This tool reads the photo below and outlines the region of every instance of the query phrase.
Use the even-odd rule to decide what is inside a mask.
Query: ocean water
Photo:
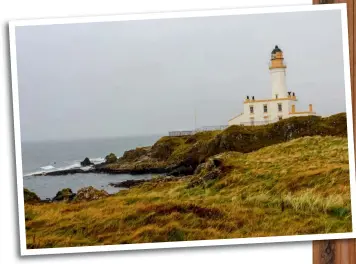
[[[41,199],[53,198],[58,191],[64,188],[71,188],[74,193],[79,189],[84,187],[91,186],[98,189],[103,189],[110,193],[118,192],[121,189],[107,185],[111,182],[119,182],[131,179],[149,179],[152,175],[140,175],[118,174],[120,175],[90,173],[86,174],[78,174],[58,176],[31,176],[35,173],[73,168],[81,168],[80,163],[86,156],[94,163],[99,163],[103,162],[106,155],[110,153],[115,153],[119,158],[127,150],[133,149],[137,147],[149,146],[155,143],[162,135],[155,136],[127,137],[114,138],[64,141],[22,142],[22,155],[23,183],[24,187],[35,192]]]

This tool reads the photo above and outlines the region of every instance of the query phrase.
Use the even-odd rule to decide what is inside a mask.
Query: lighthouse
[[[276,45],[274,49],[272,50],[271,55],[270,64],[269,68],[270,72],[272,88],[272,99],[286,98],[288,97],[286,83],[286,68],[287,68],[284,62],[284,58],[282,50]]]
[[[271,88],[272,94],[271,98],[260,98],[255,95],[246,95],[245,99],[243,102],[243,112],[235,116],[228,121],[228,125],[239,125],[252,126],[270,124],[286,118],[300,116],[304,116],[317,115],[313,110],[312,104],[309,104],[308,110],[304,111],[297,111],[296,108],[297,98],[296,93],[289,90],[287,90],[286,81],[286,66],[284,60],[284,56],[283,52],[277,44],[275,46],[271,53],[269,68],[271,79]]]

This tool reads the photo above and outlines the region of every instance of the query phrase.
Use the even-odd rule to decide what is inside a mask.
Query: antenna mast
[[[197,124],[196,126],[197,120],[196,116],[197,117],[196,111],[196,107],[194,107],[194,130],[198,129],[197,128]]]

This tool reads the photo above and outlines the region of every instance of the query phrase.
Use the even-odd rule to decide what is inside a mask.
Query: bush
[[[37,195],[36,193],[32,192],[26,188],[24,188],[24,202],[27,203],[35,203],[40,201],[40,199]]]
[[[105,157],[106,164],[107,163],[113,163],[117,162],[117,156],[115,154],[111,153]]]
[[[74,194],[70,188],[66,188],[64,189],[63,189],[57,192],[56,196],[51,200],[54,201],[68,201],[72,200],[75,196],[75,192]]]

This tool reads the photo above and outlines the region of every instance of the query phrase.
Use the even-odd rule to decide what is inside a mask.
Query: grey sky
[[[194,107],[197,114],[197,126],[225,125],[229,119],[242,111],[245,95],[254,95],[257,100],[272,96],[268,64],[271,52],[276,44],[283,50],[287,64],[287,90],[295,91],[300,100],[296,110],[306,110],[309,103],[313,103],[315,111],[322,116],[346,111],[345,102],[341,23],[341,11],[322,11],[194,18],[117,22],[17,27],[16,36],[20,106],[20,118],[22,141],[33,140],[91,138],[147,134],[164,134],[171,130],[194,129]]]

